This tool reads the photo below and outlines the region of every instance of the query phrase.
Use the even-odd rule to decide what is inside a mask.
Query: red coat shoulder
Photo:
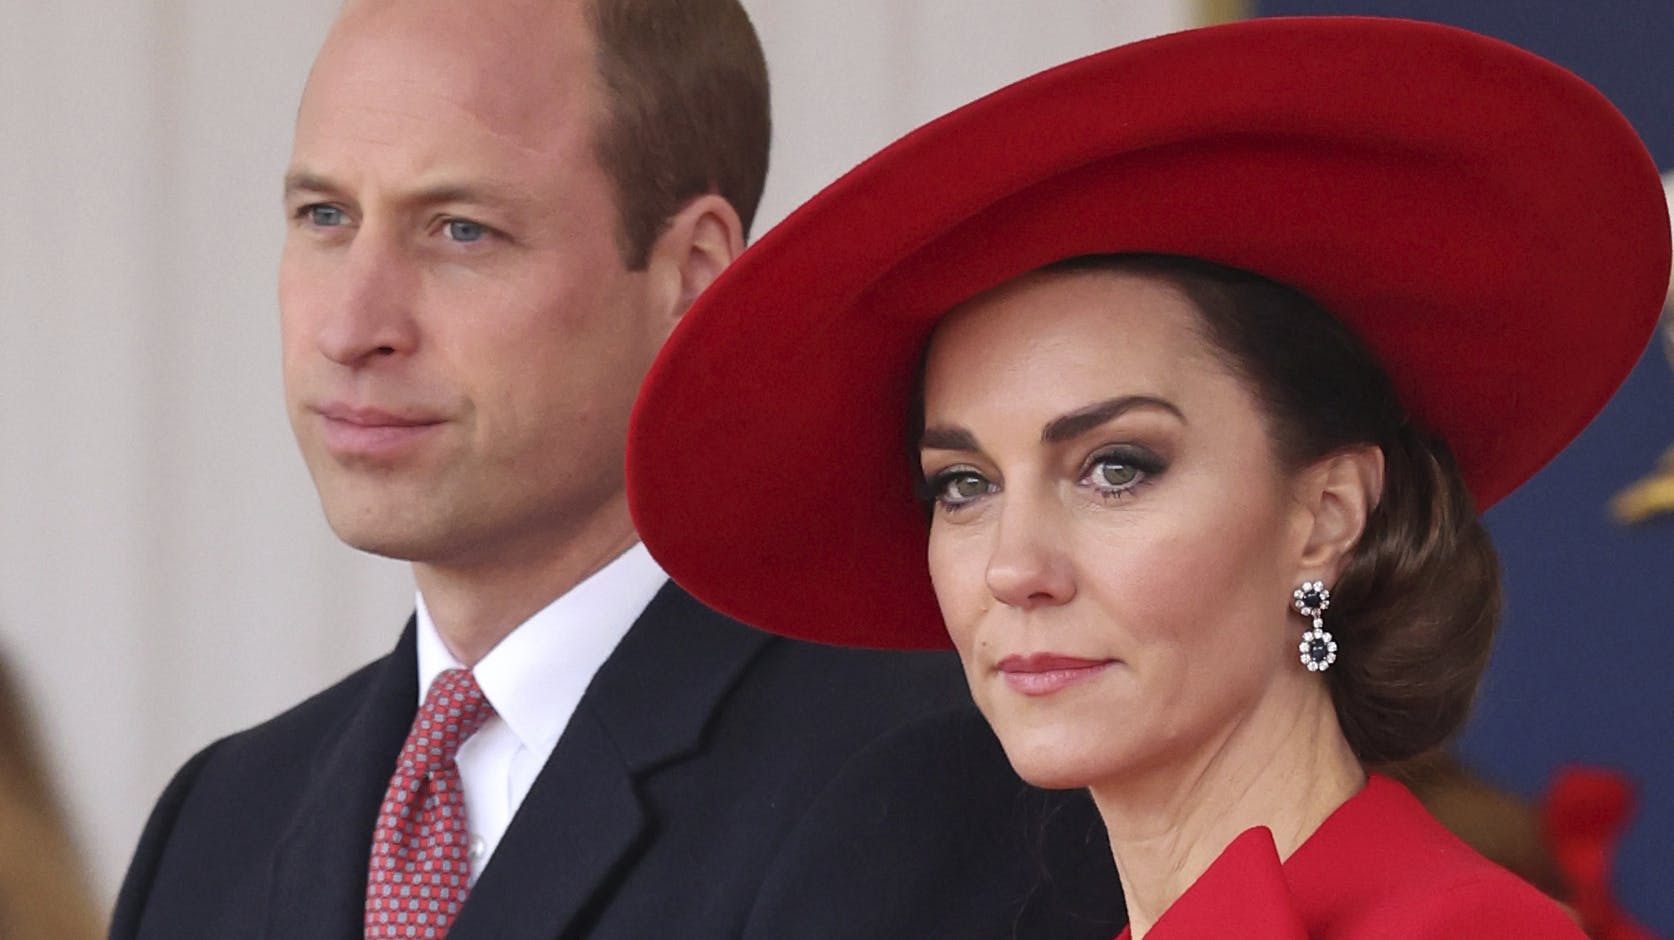
[[[1586,940],[1582,933],[1561,907],[1525,882],[1479,855],[1437,823],[1402,786],[1375,775],[1364,790],[1341,807],[1282,865],[1267,829],[1250,829],[1233,841],[1197,881],[1164,913],[1147,935],[1148,940],[1179,940],[1233,934],[1245,940],[1409,940]]]

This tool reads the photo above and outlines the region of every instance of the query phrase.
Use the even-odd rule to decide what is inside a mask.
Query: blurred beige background
[[[387,649],[411,608],[411,585],[404,566],[348,551],[327,530],[285,422],[280,395],[274,273],[283,228],[279,192],[296,99],[337,0],[261,4],[210,0],[65,0],[47,5],[6,0],[0,40],[0,518],[0,648],[14,660],[33,703],[100,898],[111,899],[151,803],[177,765],[208,740],[265,718]],[[773,167],[757,233],[871,151],[923,120],[1016,78],[1077,55],[1227,14],[1229,3],[1202,0],[745,0],[763,37],[773,78],[776,126]]]

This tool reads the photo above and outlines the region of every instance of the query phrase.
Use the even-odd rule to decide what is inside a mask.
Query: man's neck
[[[459,663],[471,668],[522,623],[614,560],[638,541],[624,506],[619,513],[608,513],[572,536],[547,545],[521,545],[498,552],[491,558],[455,563],[415,562],[413,566],[416,583],[440,637]]]

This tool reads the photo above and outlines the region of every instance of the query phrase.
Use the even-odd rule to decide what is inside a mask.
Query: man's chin
[[[334,531],[342,542],[349,547],[365,553],[398,561],[411,562],[422,561],[428,554],[411,539],[385,533],[365,533],[358,531],[346,531],[333,527]]]
[[[422,561],[445,550],[441,543],[447,541],[437,532],[438,526],[425,524],[412,517],[412,506],[385,509],[357,506],[351,511],[328,504],[324,507],[328,524],[339,540],[351,548],[374,555],[407,562]]]

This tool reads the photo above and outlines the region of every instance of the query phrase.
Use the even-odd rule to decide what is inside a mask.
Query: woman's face
[[[922,470],[934,498],[928,563],[942,611],[975,697],[1022,777],[1045,787],[1089,786],[1184,760],[1224,739],[1282,689],[1305,682],[1295,652],[1304,621],[1289,611],[1311,520],[1278,458],[1254,396],[1204,339],[1195,306],[1167,282],[1141,274],[1087,271],[1030,274],[962,305],[946,317],[931,341],[926,368]]]

